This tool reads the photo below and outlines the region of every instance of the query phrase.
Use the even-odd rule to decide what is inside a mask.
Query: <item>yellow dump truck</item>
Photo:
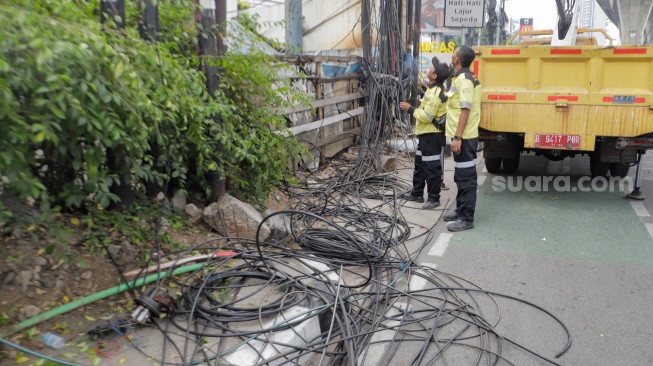
[[[578,155],[589,155],[591,171],[594,176],[605,176],[609,172],[614,176],[625,176],[630,166],[637,162],[637,153],[653,147],[653,45],[619,46],[600,46],[590,37],[579,37],[574,46],[550,46],[545,38],[534,38],[517,46],[491,46],[475,47],[477,57],[472,67],[482,84],[482,108],[480,139],[485,142],[484,154],[487,171],[512,173],[518,169],[521,152],[534,152],[555,161]]]

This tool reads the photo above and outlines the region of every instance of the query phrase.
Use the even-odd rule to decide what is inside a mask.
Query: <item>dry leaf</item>
[[[62,258],[56,265],[51,268],[51,270],[55,270],[64,263]]]

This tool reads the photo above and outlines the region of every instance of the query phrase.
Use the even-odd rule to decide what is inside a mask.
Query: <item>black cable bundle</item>
[[[332,172],[323,178],[313,175],[293,186],[282,187],[294,199],[291,209],[274,213],[264,218],[257,232],[257,239],[263,224],[275,215],[286,215],[290,221],[291,236],[278,242],[231,237],[212,239],[175,255],[180,259],[199,253],[211,255],[202,268],[189,274],[161,279],[156,286],[178,288],[177,307],[161,320],[153,320],[153,325],[161,330],[163,349],[158,361],[161,365],[222,365],[234,360],[229,357],[246,357],[251,365],[358,365],[375,361],[379,365],[481,365],[512,364],[504,352],[509,344],[554,366],[558,363],[505,336],[495,329],[502,318],[498,298],[530,307],[561,325],[567,344],[555,357],[561,356],[570,347],[571,338],[565,326],[549,312],[520,299],[486,291],[459,277],[418,265],[416,258],[435,235],[428,228],[425,234],[411,237],[410,226],[401,213],[401,201],[396,198],[411,188],[411,183],[398,179],[393,172],[378,172],[380,157],[391,134],[398,131],[406,136],[405,117],[397,108],[399,98],[406,98],[401,78],[412,65],[404,65],[405,45],[401,43],[397,1],[379,2],[380,11],[372,20],[377,40],[374,58],[367,66],[369,82],[366,116],[358,155],[354,158],[342,155],[326,160]],[[287,242],[298,245],[301,250],[288,247]],[[409,250],[408,242],[413,242],[418,249]],[[166,271],[172,274],[176,265]]]

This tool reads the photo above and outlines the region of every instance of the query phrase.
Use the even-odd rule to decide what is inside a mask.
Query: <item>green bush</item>
[[[237,196],[253,202],[264,203],[271,189],[288,177],[288,159],[303,150],[293,139],[284,139],[271,131],[285,128],[285,118],[273,114],[273,108],[291,105],[305,97],[293,93],[288,83],[278,81],[272,58],[253,48],[243,55],[238,48],[216,61],[221,68],[221,90],[212,97],[207,94],[203,74],[199,72],[194,43],[197,37],[194,31],[192,0],[159,0],[161,22],[160,41],[158,47],[139,38],[137,17],[129,16],[135,8],[128,8],[127,27],[122,32],[100,27],[97,1],[52,0],[30,1],[13,0],[0,7],[0,39],[0,189],[23,198],[32,197],[46,207],[53,204],[72,209],[86,208],[90,205],[106,206],[119,198],[111,192],[111,187],[119,182],[118,176],[107,168],[107,150],[127,156],[132,177],[131,189],[143,193],[148,182],[163,183],[168,160],[175,189],[192,189],[207,193],[206,174],[215,170],[227,175]],[[152,156],[152,145],[161,147],[159,156]],[[221,117],[220,125],[212,117],[217,115]]]

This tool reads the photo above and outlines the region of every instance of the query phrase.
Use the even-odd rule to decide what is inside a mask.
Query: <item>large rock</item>
[[[171,201],[173,206],[174,207],[181,211],[184,211],[186,206],[187,202],[186,194],[182,191],[178,191],[180,192],[175,193]]]
[[[276,242],[284,239],[290,235],[290,220],[287,215],[283,214],[277,214],[270,217],[265,223],[270,229],[271,233],[267,241]],[[274,213],[275,211],[268,209],[263,214],[264,218]]]
[[[382,155],[377,163],[377,167],[376,167],[378,172],[393,172],[396,170],[397,166],[397,158],[394,156],[387,156],[383,155],[383,157]]]
[[[227,194],[223,194],[218,201],[206,207],[203,211],[202,218],[205,223],[222,235],[232,237],[256,238],[257,227],[261,224],[263,218],[260,213],[249,204],[243,202]],[[270,235],[270,230],[267,224],[262,224],[258,239],[258,241],[266,241]]]
[[[197,207],[196,205],[191,203],[192,204],[187,204],[185,207],[185,212],[189,215],[191,223],[195,224],[199,223],[202,219],[202,210],[198,208]]]

